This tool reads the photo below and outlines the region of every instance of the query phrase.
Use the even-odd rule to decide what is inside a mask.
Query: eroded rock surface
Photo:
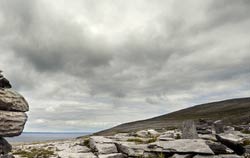
[[[29,107],[27,102],[24,98],[23,96],[22,96],[18,93],[14,91],[5,89],[0,89],[0,110],[11,111],[25,112],[29,110]]]
[[[11,137],[20,135],[22,133],[24,126],[25,123],[27,119],[27,115],[25,113],[21,112],[2,111],[0,111],[0,112],[0,137]]]

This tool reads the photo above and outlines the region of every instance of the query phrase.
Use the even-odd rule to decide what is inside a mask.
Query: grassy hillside
[[[138,121],[122,124],[118,126],[96,133],[96,135],[111,135],[120,132],[128,132],[151,128],[157,129],[164,128],[168,128],[177,127],[181,125],[184,120],[192,119],[197,120],[200,118],[215,120],[221,119],[222,120],[229,124],[233,123],[234,124],[242,124],[250,122],[250,98],[241,98],[237,99],[233,99],[216,102],[209,103],[198,105],[171,113],[145,120]]]

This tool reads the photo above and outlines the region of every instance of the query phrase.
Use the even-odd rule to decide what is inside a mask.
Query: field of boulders
[[[120,133],[110,136],[89,136],[72,140],[58,141],[43,143],[20,145],[14,146],[13,151],[14,157],[43,158],[47,157],[56,158],[168,158],[166,157],[175,158],[248,158],[250,151],[250,136],[249,132],[250,130],[248,125],[236,126],[225,126],[222,121],[219,120],[214,122],[208,120],[200,119],[199,121],[195,122],[191,120],[185,121],[181,129],[151,129],[143,130],[131,133]]]

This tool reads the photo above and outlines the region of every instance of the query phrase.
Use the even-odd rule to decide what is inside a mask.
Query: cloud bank
[[[14,88],[25,96],[30,104],[29,120],[26,126],[25,131],[95,131],[130,121],[148,118],[200,103],[236,97],[248,97],[250,93],[250,52],[250,29],[250,4],[248,0],[208,0],[204,1],[192,0],[185,1],[162,0],[157,1],[137,0],[118,1],[109,0],[103,1],[91,0],[59,1],[39,0],[35,1],[1,0],[0,5],[0,69],[4,70],[5,76],[11,81]]]

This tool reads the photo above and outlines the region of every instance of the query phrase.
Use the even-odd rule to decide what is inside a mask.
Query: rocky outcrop
[[[0,69],[0,156],[1,158],[8,157],[13,157],[9,154],[8,153],[12,150],[11,145],[2,137],[10,137],[17,136],[21,134],[24,128],[24,126],[27,120],[27,115],[25,114],[29,109],[28,102],[24,99],[25,98],[16,92],[8,89],[12,87],[10,83],[1,73],[2,72]]]
[[[181,129],[167,130],[156,130],[158,137],[153,137],[151,133],[147,137],[144,134],[140,137],[133,132],[129,133],[118,133],[112,136],[90,136],[87,138],[80,138],[72,141],[66,140],[62,142],[49,142],[42,144],[30,144],[20,145],[17,149],[13,149],[16,158],[26,152],[31,153],[34,155],[39,155],[39,150],[45,150],[50,152],[51,154],[50,158],[114,158],[242,158],[247,157],[249,152],[250,134],[246,134],[239,131],[232,131],[231,128],[226,128],[224,133],[218,134],[221,138],[236,142],[246,149],[244,154],[236,152],[230,149],[230,145],[220,140],[215,138],[215,134],[199,134],[199,139],[184,139],[175,136],[182,135]],[[145,129],[147,135],[151,130]]]

